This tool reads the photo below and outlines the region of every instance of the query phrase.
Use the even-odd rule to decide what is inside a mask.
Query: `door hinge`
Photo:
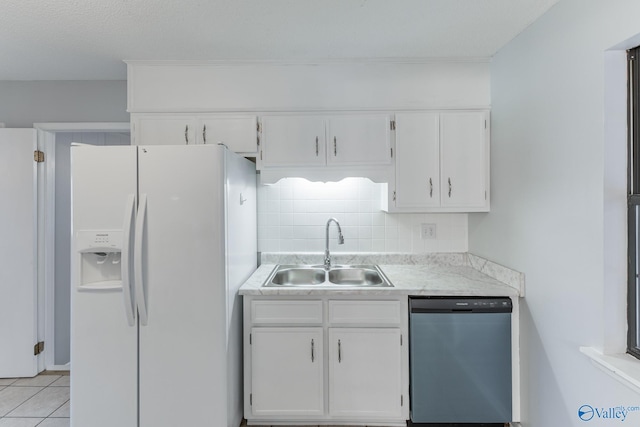
[[[250,393],[250,400],[249,398],[250,402],[250,405],[252,405],[252,393]]]
[[[45,160],[45,153],[39,150],[35,150],[34,153],[34,161],[38,163],[44,162]]]
[[[395,120],[391,120],[390,123],[390,130],[396,130],[396,122]]]
[[[396,201],[396,191],[394,191],[393,194],[393,201]]]
[[[403,406],[403,395],[401,395],[401,406]]]
[[[36,356],[40,354],[44,351],[44,341],[41,341],[34,345],[34,356]]]

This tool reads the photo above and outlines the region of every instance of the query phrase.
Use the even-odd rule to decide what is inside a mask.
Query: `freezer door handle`
[[[135,310],[134,297],[131,284],[131,234],[135,217],[135,205],[136,199],[134,194],[128,196],[125,209],[123,241],[121,259],[121,270],[123,297],[127,321],[130,327],[135,325]]]
[[[147,194],[141,194],[140,197],[138,213],[136,220],[135,233],[134,258],[135,284],[135,292],[139,318],[141,325],[146,326],[148,321],[148,316],[146,294],[145,289],[143,269],[143,248],[144,230],[146,223],[147,199]]]

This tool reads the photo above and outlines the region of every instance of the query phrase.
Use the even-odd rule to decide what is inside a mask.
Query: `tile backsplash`
[[[328,219],[333,216],[340,222],[345,240],[344,245],[337,245],[337,227],[332,224],[329,232],[331,252],[398,252],[417,253],[440,252],[468,252],[468,214],[390,214],[381,210],[382,185],[374,183],[365,178],[348,178],[338,182],[312,182],[299,178],[287,178],[279,181],[274,185],[258,185],[258,251],[263,252],[323,252],[325,244],[325,226]],[[436,237],[432,239],[421,239],[421,224],[436,224]]]

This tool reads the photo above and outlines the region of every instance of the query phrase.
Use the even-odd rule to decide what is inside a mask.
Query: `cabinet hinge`
[[[39,150],[35,150],[34,153],[34,161],[38,163],[44,162],[45,160],[45,153]]]
[[[252,393],[250,393],[250,400],[249,398],[250,402],[250,405],[252,405]]]
[[[41,341],[34,345],[34,356],[36,356],[40,354],[44,351],[44,341]]]
[[[393,194],[393,201],[396,201],[396,191],[394,191]]]
[[[395,120],[391,120],[390,123],[390,130],[395,130],[396,128],[396,122]]]
[[[401,395],[401,406],[403,406],[403,395]]]

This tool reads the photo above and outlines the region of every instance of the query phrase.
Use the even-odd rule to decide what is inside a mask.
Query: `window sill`
[[[591,347],[580,347],[581,352],[591,359],[592,363],[601,370],[636,392],[640,394],[640,360],[628,354],[604,354],[598,349]]]

